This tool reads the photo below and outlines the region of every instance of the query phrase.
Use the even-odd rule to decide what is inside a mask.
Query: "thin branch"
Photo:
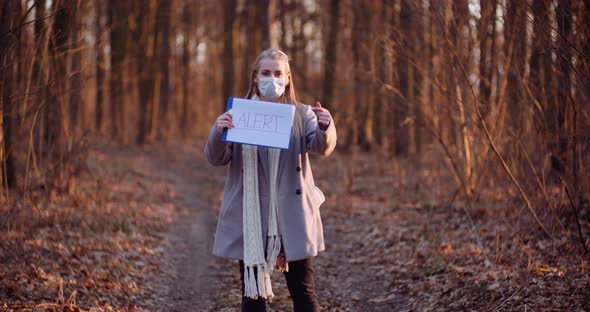
[[[470,81],[463,65],[460,59],[452,49],[449,49],[460,68],[462,74],[469,86],[474,100],[473,105],[483,131],[492,149],[498,158],[505,172],[509,177],[511,181],[518,191],[521,197],[525,203],[529,211],[539,226],[548,237],[553,240],[552,236],[545,226],[540,220],[535,211],[528,197],[522,188],[519,182],[515,178],[503,157],[496,146],[489,132],[483,116],[478,106],[478,99],[473,86]],[[446,31],[445,33],[445,40],[449,40]]]
[[[52,13],[44,17],[39,19],[35,19],[25,22],[24,22],[26,18],[29,13],[33,9],[34,5],[32,7],[28,9],[25,16],[22,18],[21,23],[18,24],[20,25],[15,26],[8,30],[4,33],[0,34],[0,37],[4,37],[4,36],[17,30],[20,29],[25,26],[36,22],[37,21],[42,21],[50,19],[55,16],[57,12]]]
[[[586,60],[590,60],[590,57],[587,55],[582,51],[573,43],[566,37],[555,27],[549,22],[545,20],[542,20],[544,26],[548,28],[553,31],[548,32],[550,36],[554,33],[556,34],[565,42],[576,52]],[[526,4],[530,9],[534,16],[534,19],[528,18],[531,22],[535,23],[538,16],[533,7],[530,3],[526,2]],[[553,37],[552,40],[556,40],[559,38]]]
[[[588,251],[581,229],[579,218],[576,207],[574,203],[566,183],[565,183],[564,179],[560,176],[560,178],[562,182],[566,192],[569,202],[574,214],[577,225],[578,235],[581,243],[584,249],[585,253],[588,253]]]

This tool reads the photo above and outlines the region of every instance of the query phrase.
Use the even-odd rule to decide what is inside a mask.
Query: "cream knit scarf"
[[[252,298],[260,298],[270,299],[274,296],[271,284],[270,275],[274,268],[281,248],[281,238],[278,227],[278,209],[277,186],[278,165],[280,156],[280,149],[274,148],[268,148],[270,198],[269,203],[267,244],[266,249],[267,256],[265,259],[265,247],[262,238],[262,232],[258,176],[258,150],[256,146],[243,144],[242,148],[243,168],[243,224],[244,274],[245,296]]]

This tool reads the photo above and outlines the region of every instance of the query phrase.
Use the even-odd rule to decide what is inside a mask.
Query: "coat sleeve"
[[[305,134],[307,143],[307,150],[314,153],[324,156],[330,155],[335,148],[337,141],[337,135],[333,118],[326,130],[321,130],[316,116],[309,105],[304,105],[302,114]]]
[[[221,134],[217,130],[214,123],[209,133],[207,143],[205,147],[205,154],[207,159],[209,163],[215,166],[220,166],[227,165],[231,161],[232,147],[232,143],[226,142],[221,141]]]

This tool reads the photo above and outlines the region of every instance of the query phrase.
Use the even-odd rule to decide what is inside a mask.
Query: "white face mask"
[[[279,98],[283,94],[285,90],[285,81],[283,78],[269,77],[263,77],[259,79],[258,88],[260,92],[261,96],[271,100],[275,100]]]

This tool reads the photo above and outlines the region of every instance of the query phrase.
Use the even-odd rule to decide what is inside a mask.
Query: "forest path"
[[[573,296],[572,307],[584,306],[587,292],[579,281],[587,278],[586,272],[574,273],[576,268],[569,268],[570,277],[557,281],[550,276],[541,276],[524,265],[504,266],[498,260],[498,249],[494,254],[484,253],[476,241],[462,202],[446,203],[454,186],[447,170],[436,166],[433,156],[425,159],[421,173],[401,160],[398,171],[391,171],[388,160],[372,154],[355,157],[341,152],[326,158],[313,156],[311,160],[316,184],[326,194],[326,201],[320,209],[324,228],[326,250],[314,259],[316,290],[322,311],[343,311],[358,312],[391,311],[520,310],[531,307],[543,309]],[[157,178],[166,180],[171,188],[176,217],[169,229],[167,251],[160,261],[164,278],[159,283],[165,284],[157,294],[162,311],[236,311],[240,309],[240,278],[237,261],[213,257],[211,251],[217,213],[220,206],[226,167],[212,167],[205,159],[200,144],[191,146],[175,145],[160,149],[148,161]],[[523,233],[511,232],[509,228],[499,228],[490,211],[496,207],[486,202],[469,213],[490,253],[500,230],[508,237],[519,237]],[[292,303],[282,274],[274,273],[272,278],[275,297],[266,311],[292,311]],[[531,291],[528,282],[534,277],[540,285]],[[496,261],[498,267],[493,271],[487,267],[488,261]],[[519,256],[511,256],[513,263],[519,263]],[[560,289],[560,293],[552,293],[552,287]],[[540,298],[551,298],[551,302],[540,301]],[[549,259],[540,259],[541,263],[551,263]],[[507,246],[502,255],[509,255]]]
[[[210,166],[204,157],[201,145],[186,146],[181,144],[170,144],[165,146],[150,147],[143,151],[134,167],[149,179],[160,180],[169,189],[174,216],[160,244],[165,251],[159,260],[161,273],[148,281],[151,289],[156,289],[155,305],[164,311],[235,311],[241,304],[239,273],[236,261],[214,257],[211,253],[217,214],[220,205],[226,168]],[[366,218],[365,209],[362,203],[364,190],[357,190],[357,195],[352,196],[346,192],[346,169],[341,165],[347,162],[341,155],[327,158],[313,157],[316,184],[323,189],[328,198],[322,209],[327,247],[327,251],[320,254],[315,260],[317,294],[323,311],[406,311],[406,294],[393,294],[391,290],[391,280],[361,264],[374,260],[375,255],[361,254],[363,237],[370,234],[376,225]],[[268,306],[268,311],[292,311],[292,303],[282,274],[274,273],[272,279],[276,297]],[[358,204],[358,210],[355,214],[353,206]]]
[[[162,243],[165,249],[164,257],[159,259],[162,274],[151,281],[157,290],[155,301],[160,308],[167,311],[234,311],[240,307],[240,283],[237,262],[212,256],[211,251],[217,215],[221,199],[226,168],[210,166],[204,157],[200,146],[189,147],[181,144],[174,144],[164,147],[151,148],[142,156],[147,179],[163,181],[169,187],[175,214]],[[390,280],[364,264],[373,261],[383,261],[381,254],[363,254],[365,247],[375,247],[362,245],[368,234],[375,238],[385,234],[374,230],[386,224],[374,225],[373,216],[363,202],[369,189],[357,190],[355,196],[346,192],[346,157],[338,155],[329,158],[314,157],[313,162],[317,185],[323,189],[328,199],[322,207],[327,248],[315,260],[317,294],[323,311],[407,311],[407,296],[402,292],[394,291]],[[274,273],[272,279],[276,297],[268,306],[268,311],[292,311],[292,303],[282,274]],[[406,262],[403,256],[395,261]]]
[[[215,173],[216,168],[204,167],[206,163],[202,152],[195,147],[190,147],[180,144],[174,144],[163,148],[157,148],[145,158],[145,169],[152,173],[150,178],[164,180],[168,185],[172,194],[175,216],[166,234],[164,247],[166,251],[163,258],[159,259],[161,268],[161,276],[155,277],[153,283],[157,284],[158,291],[156,300],[163,311],[199,311],[204,299],[210,295],[207,280],[206,270],[210,262],[214,260],[211,252],[215,222],[215,212],[211,207],[211,185],[217,186],[223,179],[223,173]]]
[[[350,164],[350,157],[339,153],[326,158],[313,156],[312,161],[316,185],[324,191],[327,199],[321,208],[326,244],[326,251],[321,253],[314,259],[316,291],[322,311],[409,311],[408,278],[398,279],[394,272],[406,263],[410,263],[413,256],[411,248],[398,248],[394,251],[391,244],[384,246],[388,239],[399,241],[399,234],[414,231],[420,232],[421,228],[408,229],[407,219],[392,217],[389,204],[383,201],[392,195],[389,188],[392,182],[389,176],[382,174],[382,168],[373,168],[367,177],[359,176],[352,182],[352,190],[347,190],[348,168],[352,166],[357,167],[356,174],[367,171],[363,166],[364,160],[359,160],[359,164]],[[237,261],[213,257],[203,278],[207,281],[207,295],[194,306],[200,311],[236,311],[240,309],[240,282]],[[214,167],[206,163],[201,164],[201,156],[194,164],[210,174],[197,176],[193,182],[200,184],[207,184],[213,197],[209,196],[209,205],[213,211],[219,208],[225,170]],[[272,276],[274,299],[267,306],[268,311],[293,311],[292,303],[283,275],[276,272]],[[411,220],[419,220],[419,213],[410,215]],[[374,197],[378,192],[382,194],[378,199]],[[366,163],[374,164],[373,160]]]

